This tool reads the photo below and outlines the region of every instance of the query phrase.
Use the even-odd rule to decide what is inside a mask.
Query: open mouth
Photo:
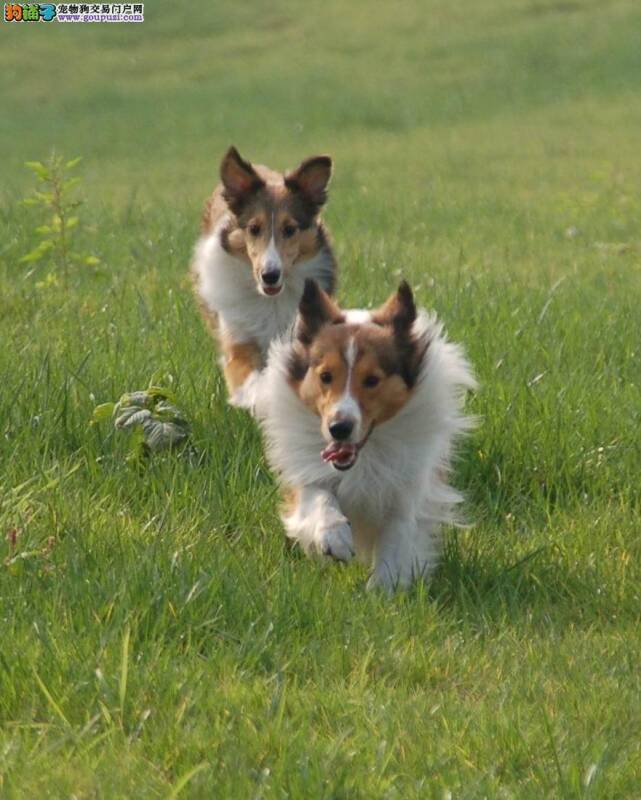
[[[268,286],[263,284],[261,287],[264,294],[268,296],[275,296],[279,294],[282,290],[282,285],[278,286]]]
[[[329,463],[336,469],[342,471],[350,469],[356,461],[358,453],[357,444],[333,441],[321,452],[321,458],[325,463]]]
[[[340,471],[345,471],[351,469],[356,462],[359,453],[367,441],[373,429],[374,425],[373,422],[364,438],[359,443],[354,443],[334,440],[326,447],[322,450],[321,455],[322,460],[326,463],[330,463],[334,468]]]

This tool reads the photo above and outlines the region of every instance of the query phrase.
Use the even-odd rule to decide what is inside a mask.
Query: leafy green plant
[[[70,270],[73,266],[81,264],[94,266],[100,263],[100,259],[93,255],[76,251],[75,246],[81,221],[76,212],[83,202],[74,191],[82,179],[78,177],[70,177],[69,173],[82,161],[80,157],[67,161],[53,152],[47,162],[33,161],[25,162],[25,166],[33,172],[37,179],[38,185],[31,195],[23,200],[23,205],[40,208],[47,220],[33,230],[41,238],[36,247],[20,259],[20,263],[36,263],[50,258],[67,283]],[[44,284],[49,285],[57,282],[54,275],[50,274]]]
[[[139,390],[123,394],[117,402],[109,402],[98,405],[94,410],[91,422],[95,424],[111,420],[116,430],[126,431],[131,434],[130,460],[137,461],[146,456],[165,449],[179,447],[186,443],[189,435],[189,425],[182,411],[177,407],[173,393],[168,388],[151,384],[146,390]]]

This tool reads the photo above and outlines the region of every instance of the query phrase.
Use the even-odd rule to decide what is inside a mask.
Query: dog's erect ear
[[[231,211],[235,214],[239,214],[248,200],[253,194],[264,186],[264,182],[258,175],[251,164],[241,157],[236,148],[231,146],[223,158],[220,167],[220,174],[223,185],[223,195]]]
[[[329,324],[337,324],[345,320],[340,310],[327,294],[318,285],[314,280],[306,279],[303,293],[299,306],[299,313],[296,330],[298,340],[305,345],[309,345],[322,326]]]
[[[416,319],[416,308],[411,288],[406,281],[402,281],[397,291],[378,309],[372,314],[372,319],[376,324],[392,327],[396,338],[401,339],[410,337],[413,323]]]
[[[299,384],[305,377],[309,368],[309,356],[304,346],[300,343],[295,343],[291,351],[287,364],[288,377],[291,384]]]
[[[396,292],[378,309],[372,315],[372,321],[376,324],[386,327],[391,327],[400,357],[401,375],[409,387],[414,386],[419,374],[429,342],[415,336],[413,332],[413,325],[417,317],[417,313],[412,291],[407,282],[403,281]]]
[[[302,196],[308,205],[311,212],[316,214],[326,201],[327,197],[327,188],[332,172],[332,162],[330,157],[324,155],[309,158],[302,162],[298,168],[285,176],[285,185],[289,190]]]

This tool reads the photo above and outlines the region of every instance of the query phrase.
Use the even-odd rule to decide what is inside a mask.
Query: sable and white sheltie
[[[302,296],[294,339],[273,342],[263,379],[258,410],[266,440],[268,457],[285,490],[284,524],[288,537],[298,542],[308,554],[326,555],[346,562],[356,555],[374,568],[367,586],[393,590],[428,576],[437,563],[440,550],[439,524],[452,518],[453,507],[462,497],[446,483],[454,439],[472,424],[461,412],[466,390],[475,387],[475,380],[460,347],[447,341],[436,318],[416,309],[411,289],[406,282],[377,311],[341,310],[314,281],[308,280]]]
[[[335,290],[336,264],[326,231],[319,217],[326,198],[333,163],[327,155],[308,158],[296,169],[284,175],[243,160],[235,148],[231,147],[222,160],[220,169],[221,181],[206,206],[191,268],[195,291],[203,315],[212,333],[218,338],[222,352],[222,363],[231,404],[253,408],[258,376],[265,363],[270,341],[286,332],[293,323],[306,279],[313,278],[330,294]]]

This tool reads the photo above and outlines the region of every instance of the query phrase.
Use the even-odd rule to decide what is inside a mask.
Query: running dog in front
[[[439,560],[441,523],[452,519],[453,508],[462,498],[447,482],[454,440],[473,424],[462,412],[465,393],[476,383],[460,347],[447,341],[436,318],[416,309],[412,292],[406,282],[378,310],[343,310],[312,280],[306,281],[293,341],[274,341],[262,380],[259,412],[267,444],[268,459],[281,480],[285,498],[283,517],[286,534],[309,554],[324,555],[346,562],[356,555],[373,568],[367,585],[392,591],[429,576]]]

